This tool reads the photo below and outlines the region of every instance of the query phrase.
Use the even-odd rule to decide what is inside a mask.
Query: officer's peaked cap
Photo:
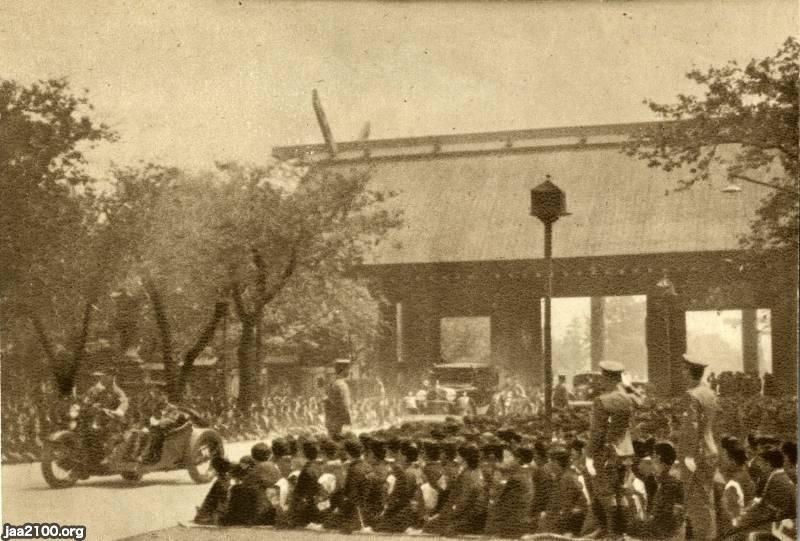
[[[621,373],[626,369],[621,363],[612,361],[604,361],[598,364],[600,368],[603,372],[616,373]]]

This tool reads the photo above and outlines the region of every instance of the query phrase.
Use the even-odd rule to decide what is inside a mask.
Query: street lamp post
[[[669,389],[668,396],[676,392],[676,383],[677,375],[674,371],[672,340],[672,325],[674,305],[677,294],[674,285],[665,272],[663,278],[656,283],[656,291],[661,301],[664,321],[666,366],[668,367],[669,379]]]
[[[546,175],[546,180],[531,190],[531,215],[537,217],[544,225],[545,230],[544,245],[544,254],[546,265],[546,282],[544,312],[544,396],[545,418],[548,429],[552,429],[552,347],[551,324],[551,303],[553,284],[552,257],[552,233],[553,225],[560,217],[568,215],[566,211],[566,194],[551,181],[550,175]]]

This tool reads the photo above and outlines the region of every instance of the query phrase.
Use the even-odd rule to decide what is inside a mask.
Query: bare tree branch
[[[259,307],[263,309],[265,305],[270,303],[284,287],[289,279],[295,272],[297,265],[298,248],[296,244],[292,248],[288,262],[282,273],[272,286],[259,301]]]
[[[52,343],[47,335],[40,317],[34,313],[28,312],[28,316],[34,328],[34,330],[44,351],[48,361],[52,368],[57,365],[57,361],[54,349]]]

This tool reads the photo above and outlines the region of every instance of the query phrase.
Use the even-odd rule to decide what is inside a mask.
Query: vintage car
[[[461,393],[466,392],[478,414],[487,409],[490,403],[492,395],[497,389],[499,382],[499,373],[497,368],[492,365],[477,363],[446,363],[434,365],[431,377],[432,381],[437,382],[439,388],[444,390],[443,400],[452,404]]]

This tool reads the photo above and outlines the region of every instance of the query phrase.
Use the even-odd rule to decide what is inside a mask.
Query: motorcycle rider
[[[105,457],[105,445],[114,436],[123,432],[129,403],[127,395],[118,385],[113,371],[96,371],[91,375],[97,379],[93,386],[88,389],[83,400],[83,407],[84,411],[91,409],[102,411],[106,417],[95,418],[79,424],[81,437],[88,452],[87,460],[83,467],[76,472],[79,478],[83,479],[88,478],[90,471],[98,466]]]
[[[176,405],[171,403],[165,389],[165,384],[161,382],[152,382],[151,387],[148,393],[146,409],[148,413],[150,440],[147,451],[142,461],[145,464],[156,464],[160,459],[166,435],[183,421],[183,415]]]

